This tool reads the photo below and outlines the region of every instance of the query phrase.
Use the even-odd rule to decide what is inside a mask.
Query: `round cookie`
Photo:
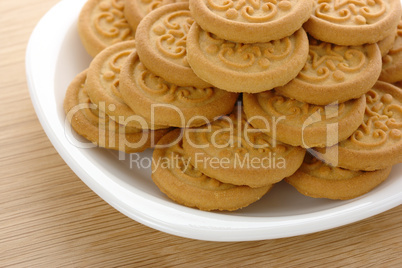
[[[357,46],[341,46],[319,41],[310,36],[310,50],[308,59],[304,67],[295,79],[284,86],[274,89],[279,93],[287,97],[295,99],[299,101],[319,105],[326,105],[335,102],[344,102],[348,100],[361,97],[364,94],[375,84],[380,74],[382,66],[380,52],[376,44]]]
[[[292,35],[279,40],[269,42],[248,44],[240,43],[236,43],[219,38],[215,35],[205,31],[195,22],[191,28],[187,40],[187,55],[188,61],[196,74],[201,78],[217,87],[233,92],[242,92],[255,93],[260,92],[284,85],[297,76],[298,72],[303,68],[308,56],[308,39],[305,31],[301,29],[297,31]]]
[[[381,74],[379,79],[386,82],[393,83],[402,80],[402,20],[400,20],[397,30],[396,38],[393,47],[389,51],[387,55],[383,57],[383,65]]]
[[[189,2],[191,13],[194,19],[205,31],[210,32],[223,39],[229,40],[234,42],[245,43],[268,42],[274,40],[278,40],[289,36],[302,27],[303,23],[308,20],[312,11],[313,0],[259,1],[239,1],[235,0],[231,1],[211,0],[190,0]]]
[[[88,71],[87,80],[85,86],[92,102],[98,106],[98,108],[120,123],[120,124],[143,129],[154,129],[167,128],[167,126],[160,126],[152,124],[139,116],[123,101],[120,91],[120,73],[122,65],[128,57],[135,49],[135,41],[125,41],[113,45],[105,49],[94,58],[90,64]]]
[[[132,29],[136,29],[141,20],[149,13],[157,8],[161,6],[178,2],[188,2],[188,0],[125,0],[124,9],[124,13],[125,17]]]
[[[120,42],[134,39],[134,34],[126,20],[123,13],[124,7],[124,0],[88,0],[80,11],[78,22],[78,32],[81,40],[88,54],[94,57],[105,48],[113,44]]]
[[[203,173],[222,182],[237,185],[246,185],[254,188],[270,185],[278,182],[294,173],[300,166],[303,161],[306,150],[300,147],[295,147],[281,143],[273,139],[258,129],[254,128],[246,122],[245,116],[242,111],[241,107],[237,107],[232,114],[220,118],[203,127],[191,129],[185,129],[183,140],[183,147],[185,151],[190,157],[190,161],[192,165]]]
[[[367,105],[364,116],[364,121],[361,125],[348,139],[341,142],[337,145],[326,149],[315,148],[315,156],[332,165],[352,170],[364,170],[369,171],[383,169],[392,165],[402,162],[402,90],[399,88],[384,82],[378,81],[374,87],[366,94],[366,99]]]
[[[187,61],[187,55],[186,42],[189,29],[193,22],[190,12],[188,8],[188,3],[177,3],[160,7],[145,16],[138,26],[136,32],[137,52],[143,64],[150,70],[157,75],[163,78],[170,83],[182,86],[191,86],[204,88],[212,86],[198,77],[193,71]]]
[[[306,154],[306,158],[300,168],[291,176],[285,179],[285,181],[297,189],[301,193],[304,195],[315,198],[324,198],[338,200],[346,200],[356,198],[369,192],[387,179],[393,167],[390,167],[375,171],[353,171],[336,167],[332,167],[311,156],[310,154]]]
[[[352,45],[356,46],[368,43],[375,43],[385,38],[393,33],[398,23],[401,12],[401,5],[400,0],[390,0],[386,1],[382,0],[375,1],[371,0],[328,0],[324,1],[320,0],[314,0],[314,6],[312,16],[303,26],[306,31],[317,39],[330,43],[347,46]]]
[[[154,74],[143,65],[135,51],[128,58],[121,70],[120,90],[125,103],[135,109],[136,113],[142,116],[149,121],[159,125],[166,125],[176,127],[190,127],[203,125],[208,123],[216,117],[227,114],[231,112],[238,97],[238,94],[229,92],[213,87],[203,88],[178,86],[166,81],[161,77]]]
[[[119,125],[103,112],[98,110],[96,105],[91,102],[84,86],[87,75],[87,69],[74,78],[68,87],[64,101],[64,109],[67,116],[67,120],[71,123],[72,128],[80,135],[100,147],[122,151],[127,153],[140,152],[156,144],[159,140],[169,130],[148,131]]]
[[[250,124],[259,129],[267,129],[267,134],[284,143],[296,146],[301,146],[305,148],[331,146],[336,144],[340,141],[347,139],[359,126],[362,123],[366,104],[364,94],[358,99],[350,100],[344,103],[322,106],[309,104],[285,97],[273,90],[255,94],[243,94],[243,100],[244,110]]]
[[[182,147],[182,140],[180,140],[181,129],[176,129],[165,135],[159,142],[157,147],[162,147],[154,149],[152,165],[152,179],[159,189],[171,199],[180,204],[187,206],[209,211],[214,210],[224,210],[233,211],[247,206],[252,203],[257,201],[271,189],[272,185],[257,188],[253,188],[246,186],[237,186],[221,182],[204,174],[190,164],[189,159]],[[164,145],[169,144],[169,146]]]

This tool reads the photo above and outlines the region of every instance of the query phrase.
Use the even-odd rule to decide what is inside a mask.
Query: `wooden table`
[[[0,88],[1,92],[0,143],[1,152],[0,159],[0,267],[49,267],[62,266],[73,267],[160,266],[236,266],[253,264],[257,266],[290,267],[302,267],[319,266],[327,263],[329,267],[343,266],[356,267],[367,267],[371,266],[402,267],[402,206],[354,224],[323,232],[290,238],[255,242],[221,243],[198,241],[177,237],[154,230],[138,223],[119,213],[95,194],[74,174],[57,153],[46,136],[35,114],[27,89],[24,64],[27,41],[35,25],[50,7],[59,0],[0,0]]]

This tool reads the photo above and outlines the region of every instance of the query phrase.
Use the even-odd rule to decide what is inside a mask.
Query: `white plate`
[[[239,241],[281,238],[310,233],[345,225],[377,214],[402,204],[402,164],[395,166],[388,180],[371,192],[357,199],[346,201],[332,201],[309,198],[302,195],[285,183],[280,183],[260,201],[238,212],[228,213],[205,212],[179,205],[166,198],[153,183],[150,177],[150,169],[130,168],[129,156],[125,154],[126,160],[119,160],[119,154],[108,150],[93,148],[81,148],[72,142],[71,134],[65,121],[65,117],[62,106],[65,91],[71,80],[80,72],[88,67],[91,59],[82,47],[77,31],[77,16],[86,0],[64,0],[51,9],[38,24],[31,36],[26,53],[26,71],[31,97],[38,117],[46,133],[56,149],[70,167],[91,189],[112,206],[129,217],[148,226],[167,233],[195,239],[217,241]],[[140,154],[144,161],[150,159],[152,153],[150,150]]]

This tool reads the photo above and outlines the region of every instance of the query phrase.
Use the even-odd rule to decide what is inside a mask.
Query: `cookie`
[[[120,75],[122,64],[135,49],[135,41],[125,41],[113,45],[105,49],[94,58],[90,64],[88,71],[85,87],[90,97],[92,102],[98,106],[98,108],[110,116],[113,120],[117,121],[121,124],[142,129],[153,129],[168,128],[168,126],[161,126],[155,125],[136,114],[123,100],[120,91]]]
[[[400,0],[375,0],[377,1],[369,0],[314,0],[314,6],[311,18],[303,25],[304,29],[316,39],[335,44],[347,46],[351,45],[355,46],[367,43],[375,43],[385,38],[393,33],[399,21],[401,12],[401,5]]]
[[[284,143],[296,146],[301,146],[306,148],[331,146],[336,144],[340,141],[347,139],[359,126],[362,123],[366,104],[364,95],[359,98],[342,103],[323,106],[310,104],[298,101],[278,94],[275,90],[254,94],[243,94],[243,98],[244,110],[250,124],[257,128],[267,130],[267,134]]]
[[[257,188],[253,188],[246,186],[237,186],[221,182],[204,174],[194,167],[189,161],[189,156],[187,156],[182,147],[182,140],[177,140],[180,139],[181,130],[177,129],[170,132],[161,139],[158,144],[158,148],[154,150],[152,162],[152,179],[159,189],[171,199],[180,204],[187,206],[209,211],[214,210],[224,210],[233,211],[247,206],[252,203],[257,201],[271,189],[272,185]],[[160,146],[169,144],[169,146]]]
[[[127,153],[140,152],[156,144],[159,140],[168,130],[149,131],[130,127],[125,127],[118,124],[103,112],[97,109],[97,106],[91,102],[84,86],[87,75],[87,69],[76,76],[70,84],[67,90],[64,102],[64,109],[68,120],[73,128],[77,133],[96,145],[104,148],[122,151]]]
[[[297,76],[298,72],[303,68],[308,56],[308,39],[305,32],[302,28],[292,35],[279,40],[269,42],[248,44],[231,42],[220,38],[213,34],[205,31],[195,22],[191,28],[187,40],[187,57],[190,65],[199,77],[215,86],[231,92],[242,92],[255,93],[267,90],[284,85]]]
[[[126,19],[133,30],[135,30],[142,19],[149,13],[157,8],[161,6],[178,2],[188,2],[188,0],[125,0],[124,9],[124,14]]]
[[[312,11],[313,0],[265,1],[254,1],[232,0],[228,1],[214,0],[189,0],[191,14],[194,19],[205,31],[210,32],[223,39],[241,43],[246,43],[267,42],[284,38],[291,35],[296,31],[301,28],[304,22],[308,20]]]
[[[183,147],[185,151],[190,157],[190,161],[192,165],[203,173],[222,182],[237,185],[246,185],[255,188],[271,185],[278,182],[294,173],[300,166],[303,161],[305,153],[305,149],[284,144],[273,139],[258,129],[254,128],[246,122],[245,116],[239,105],[232,114],[220,118],[205,126],[184,130]]]
[[[398,163],[402,163],[402,90],[390,84],[379,81],[366,95],[366,99],[367,105],[364,116],[364,121],[358,129],[346,140],[339,143],[339,145],[325,149],[315,148],[315,156],[329,164],[351,170],[363,170],[370,171],[382,169]]]
[[[397,30],[396,38],[393,46],[385,57],[383,57],[383,66],[381,74],[379,79],[386,82],[393,83],[402,80],[402,20],[400,20]]]
[[[168,82],[153,73],[145,67],[140,60],[136,52],[133,52],[122,67],[120,83],[120,91],[126,104],[134,109],[136,113],[149,121],[159,125],[166,125],[174,127],[190,127],[204,125],[216,117],[227,114],[231,112],[238,97],[238,94],[229,92],[213,87],[203,88],[178,86]]]
[[[378,79],[382,67],[380,50],[376,44],[357,46],[341,46],[319,41],[310,36],[310,50],[308,59],[304,67],[295,79],[284,86],[276,88],[277,92],[283,95],[300,101],[318,105],[326,105],[335,102],[343,102],[360,97],[368,91],[375,83]]]
[[[134,39],[134,33],[124,17],[124,0],[87,0],[80,12],[78,22],[78,32],[83,45],[90,56],[94,57],[105,48],[113,44],[120,42]]]
[[[170,83],[182,86],[191,86],[204,88],[212,86],[198,77],[193,71],[187,61],[187,36],[189,29],[193,22],[190,12],[188,8],[188,3],[177,3],[160,7],[147,15],[143,19],[138,26],[136,33],[137,51],[142,63],[150,70],[157,75],[163,78]]]
[[[306,157],[300,168],[291,176],[285,179],[285,181],[297,189],[301,193],[304,195],[315,198],[324,198],[338,200],[346,200],[355,198],[363,195],[369,192],[386,180],[391,171],[392,167],[387,167],[387,168],[375,171],[353,171],[336,167],[332,167],[306,153]]]

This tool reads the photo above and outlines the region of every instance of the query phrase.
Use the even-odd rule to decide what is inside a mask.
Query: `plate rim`
[[[320,211],[290,216],[260,217],[251,217],[246,216],[214,214],[177,205],[166,206],[165,203],[161,203],[138,190],[134,192],[125,189],[100,172],[96,165],[90,163],[78,148],[74,148],[66,143],[66,139],[61,136],[57,124],[53,126],[55,115],[49,114],[52,109],[57,109],[56,103],[47,102],[39,97],[45,90],[54,90],[57,58],[64,40],[64,35],[78,16],[78,12],[87,0],[62,0],[50,9],[41,19],[36,26],[31,35],[27,46],[25,59],[27,82],[31,99],[37,116],[46,134],[54,147],[66,163],[85,184],[100,197],[117,210],[132,219],[154,229],[177,236],[206,241],[248,241],[274,239],[302,235],[330,229],[362,220],[383,212],[402,204],[402,192],[376,202],[375,206],[369,201],[362,199],[339,206],[325,210],[325,215]],[[54,70],[51,74],[47,73],[46,77],[40,77],[40,72],[36,66],[45,62],[49,64],[47,69]],[[52,34],[51,39],[48,35],[49,31],[55,28],[55,23],[59,27],[57,32]],[[82,163],[88,164],[88,168],[83,168]],[[102,178],[94,178],[94,173]],[[49,41],[51,45],[42,46]],[[176,221],[179,216],[182,222]],[[138,206],[137,202],[141,204],[142,207]]]

